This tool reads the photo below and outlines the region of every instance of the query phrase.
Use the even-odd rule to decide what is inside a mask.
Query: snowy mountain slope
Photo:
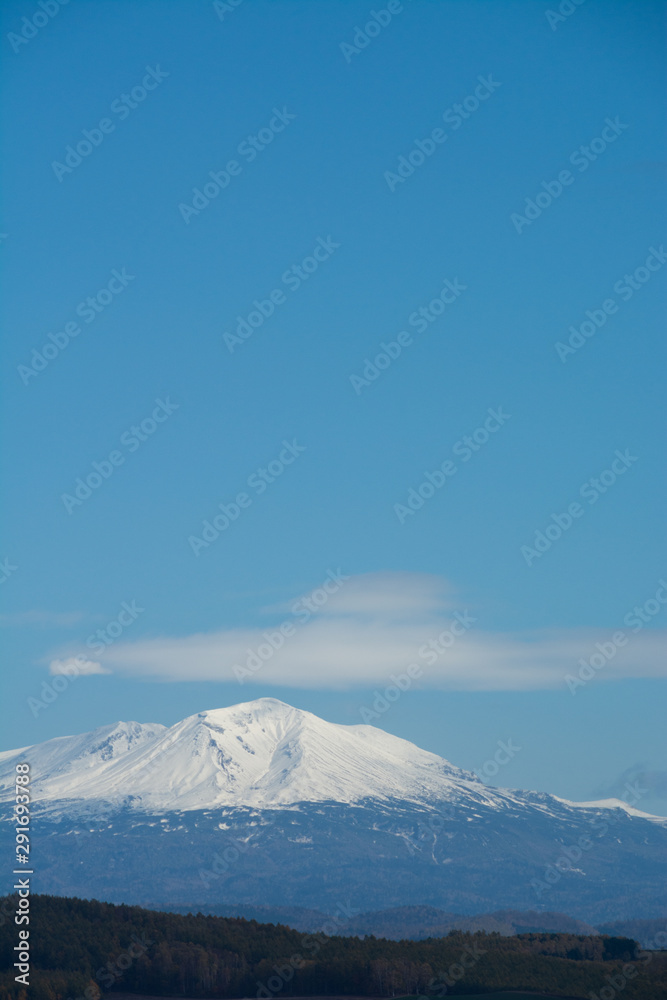
[[[408,905],[428,905],[460,913],[477,913],[506,908],[558,910],[591,922],[662,915],[667,883],[667,820],[648,816],[620,802],[571,803],[546,793],[492,788],[441,758],[368,725],[337,726],[271,698],[194,715],[171,727],[125,723],[0,754],[0,850],[11,852],[15,830],[11,821],[15,763],[26,759],[31,765],[33,793],[32,847],[39,862],[35,890],[151,905],[284,905],[329,910],[347,899],[358,911]]]
[[[347,726],[332,724],[276,700],[267,698],[223,709],[203,712],[188,718],[170,728],[123,723],[77,737],[70,737],[0,755],[0,801],[11,796],[14,763],[20,758],[33,764],[34,777],[33,794],[39,802],[96,799],[121,805],[131,797],[135,807],[154,811],[206,809],[224,805],[242,805],[269,808],[301,802],[332,801],[351,803],[370,799],[398,799],[417,802],[456,798],[463,791],[490,805],[494,797],[474,775],[383,731],[367,725]]]
[[[578,804],[535,793],[489,788],[470,772],[457,768],[438,756],[369,725],[345,726],[331,723],[272,698],[262,699],[191,716],[169,728],[157,724],[119,723],[76,737],[65,737],[0,755],[0,801],[12,799],[15,761],[29,761],[33,774],[32,798],[45,809],[75,813],[78,805],[89,808],[95,803],[153,813],[202,810],[236,806],[272,809],[308,802],[334,802],[342,804],[397,801],[430,807],[436,804],[479,809],[514,810],[518,807],[549,812],[576,809]],[[625,805],[613,799],[600,803],[585,803],[586,808],[614,808]]]
[[[154,741],[166,729],[163,725],[119,722],[76,736],[54,738],[43,743],[0,753],[0,801],[13,797],[12,789],[15,772],[15,762],[29,760],[34,779],[33,790],[36,797],[51,797],[50,788],[69,787],[90,778],[94,780],[108,768],[129,754]]]

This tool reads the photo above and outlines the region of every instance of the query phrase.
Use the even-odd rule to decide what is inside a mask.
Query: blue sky
[[[373,723],[478,770],[508,737],[523,748],[493,781],[579,798],[622,793],[629,774],[645,781],[640,808],[667,811],[661,717],[664,707],[664,506],[664,199],[664,5],[587,1],[559,20],[548,3],[407,2],[390,6],[348,2],[141,3],[73,1],[45,20],[32,2],[3,5],[5,167],[2,214],[5,350],[3,634],[6,654],[4,748],[10,748],[128,718],[169,723],[197,711],[270,694],[336,722],[355,723],[410,662],[424,669]],[[240,683],[234,669],[283,623],[291,635]],[[49,706],[33,708],[70,657],[86,660]],[[418,650],[456,622],[462,632],[431,666]],[[330,574],[348,577],[306,615],[294,602],[320,588]]]

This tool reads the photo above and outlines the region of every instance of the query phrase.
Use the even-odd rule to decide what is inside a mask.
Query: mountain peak
[[[492,788],[440,757],[369,725],[337,725],[270,697],[201,712],[170,726],[116,723],[79,736],[65,737],[0,755],[0,801],[10,836],[17,761],[29,761],[43,883],[53,892],[98,893],[100,897],[160,901],[165,888],[180,902],[277,902],[320,906],[320,898],[374,901],[382,907],[416,902],[496,908],[535,903],[534,884],[544,884],[545,864],[564,873],[558,898],[581,910],[597,900],[607,916],[617,899],[640,901],[657,912],[662,900],[661,866],[667,834],[667,821],[619,808],[620,803],[570,803],[547,794]],[[576,868],[561,867],[563,844],[581,843],[583,832],[595,847]],[[237,860],[225,868],[230,847]],[[620,873],[612,887],[608,877],[611,870]],[[155,866],[145,863],[154,853],[160,860]]]
[[[349,803],[370,800],[406,800],[425,804],[454,797],[456,783],[474,784],[476,793],[487,794],[474,776],[450,765],[447,761],[370,725],[336,725],[274,698],[260,698],[252,701],[197,713],[170,727],[122,723],[104,727],[79,737],[70,737],[23,749],[24,759],[36,761],[34,793],[37,800],[99,801],[152,811],[210,809],[222,806],[283,807],[302,802],[335,801]],[[0,756],[0,783],[9,785],[12,753]],[[3,782],[3,770],[9,771]]]
[[[503,810],[530,807],[550,812],[559,801],[543,793],[517,792],[485,786],[475,775],[374,726],[334,724],[274,698],[260,698],[246,703],[199,712],[168,728],[159,724],[115,723],[82,735],[55,739],[42,744],[0,754],[0,800],[11,799],[16,760],[29,760],[35,775],[32,792],[36,803],[47,810],[121,808],[154,813],[232,808],[283,809],[306,803],[404,803],[423,809],[455,807],[475,817],[479,809]],[[576,810],[576,803],[562,804]]]
[[[275,719],[282,719],[295,715],[312,715],[295,708],[277,698],[263,697],[231,706],[207,710],[197,713],[196,718],[215,724],[229,722],[244,717],[248,719],[260,720],[268,718]]]

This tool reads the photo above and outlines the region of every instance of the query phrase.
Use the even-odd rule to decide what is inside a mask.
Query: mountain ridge
[[[667,819],[649,816],[619,800],[578,804],[546,793],[523,792],[486,786],[475,774],[458,767],[443,758],[371,725],[337,725],[273,698],[261,698],[247,703],[195,713],[170,727],[155,723],[118,722],[77,736],[55,738],[44,743],[0,753],[0,802],[11,797],[14,762],[20,757],[34,760],[33,796],[43,809],[55,810],[64,802],[71,813],[78,803],[102,801],[108,806],[128,806],[140,812],[191,811],[229,806],[282,808],[304,802],[350,803],[397,800],[432,807],[435,803],[501,809],[512,808],[530,798],[534,808],[558,802],[567,808],[621,808],[633,814],[667,824]]]
[[[153,906],[168,899],[175,905],[290,906],[332,912],[345,899],[358,912],[405,906],[430,906],[459,915],[539,908],[564,913],[592,925],[617,920],[660,918],[667,886],[667,819],[643,814],[619,801],[572,803],[547,793],[493,788],[448,761],[371,726],[336,726],[270,698],[196,714],[170,727],[126,722],[0,754],[0,847],[11,852],[14,763],[29,761],[32,778],[31,846],[39,858],[34,891]]]

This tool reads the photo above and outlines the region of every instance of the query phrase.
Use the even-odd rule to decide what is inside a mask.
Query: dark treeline
[[[32,898],[29,929],[32,972],[28,989],[14,981],[15,971],[4,972],[0,981],[0,1000],[95,1000],[108,990],[157,996],[214,997],[271,997],[344,995],[377,996],[422,995],[429,997],[510,989],[526,989],[582,998],[618,986],[625,1000],[663,1000],[667,995],[667,956],[660,952],[647,957],[630,938],[531,933],[515,937],[454,931],[444,938],[399,942],[376,938],[334,937],[299,932],[282,926],[234,918],[166,913],[64,897],[38,896]],[[0,955],[3,970],[12,970],[19,929],[13,921],[14,900],[10,897],[0,901],[0,911],[7,916],[0,929]]]

